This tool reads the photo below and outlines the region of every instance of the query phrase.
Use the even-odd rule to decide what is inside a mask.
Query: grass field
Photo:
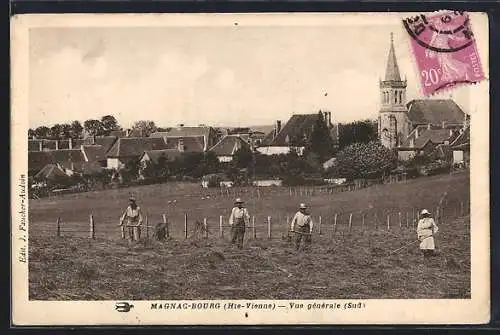
[[[217,237],[219,215],[228,215],[234,197],[213,196],[201,201],[205,191],[194,185],[153,185],[127,189],[84,193],[30,201],[30,218],[29,275],[30,299],[40,300],[163,299],[205,299],[226,298],[230,299],[389,298],[470,298],[470,224],[468,215],[458,216],[457,205],[462,200],[468,208],[469,188],[469,173],[415,179],[404,184],[381,185],[351,192],[315,195],[306,197],[290,197],[288,193],[262,194],[260,199],[252,198],[249,190],[240,190],[252,215],[256,215],[257,239],[246,238],[244,250],[231,249],[226,234],[224,239]],[[391,229],[387,230],[384,215],[436,206],[445,191],[449,192],[443,203],[444,210],[436,243],[439,253],[430,263],[424,263],[416,243],[387,258],[389,252],[416,239],[413,221],[400,227],[393,214]],[[167,214],[172,225],[173,239],[166,242],[142,241],[131,244],[119,239],[117,220],[132,190],[153,223],[160,221],[162,212]],[[324,221],[323,236],[315,233],[310,251],[297,253],[287,241],[282,239],[284,216],[294,214],[299,202],[307,202],[315,217],[321,215]],[[183,216],[186,211],[190,220],[208,218],[211,235],[208,239],[183,239]],[[55,236],[55,218],[61,217],[64,226],[87,228],[89,212],[96,218],[96,239],[92,240],[83,234]],[[266,216],[276,218],[272,240],[267,239]],[[337,234],[332,237],[331,220],[333,213],[340,213]],[[347,215],[353,211],[357,215],[350,233],[347,229]],[[360,211],[367,212],[365,226],[361,228]],[[381,222],[375,228],[375,212]]]

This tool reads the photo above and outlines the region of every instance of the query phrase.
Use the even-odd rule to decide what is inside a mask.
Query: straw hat
[[[299,208],[302,209],[307,209],[307,206],[303,203],[301,203]]]
[[[243,202],[241,198],[237,198],[235,201],[236,204],[240,203],[244,203]]]
[[[423,209],[421,212],[421,215],[430,215],[430,213],[427,209]]]

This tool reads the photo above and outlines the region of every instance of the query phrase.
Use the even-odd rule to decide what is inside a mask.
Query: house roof
[[[308,134],[316,122],[319,114],[294,114],[289,120],[283,127],[279,133],[274,137],[273,134],[274,130],[269,133],[263,140],[263,146],[288,146],[293,142],[297,144],[304,144],[304,135]]]
[[[218,156],[232,156],[235,152],[237,150],[243,147],[250,149],[250,145],[238,135],[226,135],[216,144],[208,150],[214,152]]]
[[[28,170],[31,171],[38,171],[45,167],[48,164],[54,163],[53,162],[52,156],[49,151],[29,151],[28,154]]]
[[[171,161],[178,157],[182,157],[182,152],[181,152],[176,149],[165,149],[161,150],[153,150],[145,151],[141,158],[142,159],[146,154],[152,162],[156,164],[161,156],[165,156],[166,159]]]
[[[105,152],[108,152],[111,148],[118,138],[117,136],[96,136],[95,139],[95,145],[101,145],[104,149]],[[84,144],[87,145],[93,145],[93,137],[89,137],[84,140]]]
[[[429,141],[435,144],[442,144],[449,139],[454,135],[450,135],[450,129],[423,129],[419,134],[418,138],[414,139],[414,143],[412,147],[410,144],[410,137],[400,146],[403,148],[423,148]]]
[[[179,151],[179,142],[182,141],[184,146],[183,150],[186,152],[204,152],[204,138],[202,137],[185,137],[181,138],[167,138],[166,141],[166,149],[174,149]]]
[[[450,147],[453,149],[465,148],[469,147],[470,143],[470,126],[467,126],[463,131],[463,132],[458,135],[453,141],[450,141]]]
[[[212,128],[207,126],[183,126],[181,127],[174,127],[169,131],[165,133],[167,133],[166,137],[186,137],[197,136],[195,137],[204,136],[208,136]]]
[[[413,100],[407,103],[409,121],[415,124],[442,124],[443,122],[448,123],[459,124],[464,122],[466,118],[466,114],[462,110],[452,99],[421,99],[417,100]]]
[[[139,137],[130,138],[124,137],[126,138],[118,138],[106,155],[108,157],[137,157],[142,155],[144,151],[151,150],[155,150],[166,149],[165,141],[161,138]]]
[[[82,149],[86,157],[88,162],[92,162],[105,161],[106,159],[106,152],[103,146],[101,145],[84,145],[83,144]]]
[[[46,164],[34,177],[35,179],[46,180],[53,180],[57,178],[64,178],[68,176],[55,164]]]
[[[83,154],[80,149],[65,149],[61,150],[39,151],[28,152],[28,166],[30,170],[43,168],[46,164],[54,164],[64,162],[72,162],[76,163],[85,161]]]
[[[401,78],[398,65],[397,62],[397,58],[396,58],[394,46],[392,34],[391,35],[391,43],[388,58],[386,70],[385,75],[385,81],[401,81]]]

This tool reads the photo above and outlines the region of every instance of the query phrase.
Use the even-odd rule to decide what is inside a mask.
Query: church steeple
[[[384,80],[379,81],[381,106],[379,112],[379,136],[382,144],[389,148],[394,148],[401,144],[403,140],[407,138],[408,134],[408,126],[406,102],[406,91],[407,81],[401,79],[394,46],[393,33],[391,33],[390,42],[390,46]]]
[[[393,33],[391,31],[391,40],[389,53],[388,57],[386,70],[385,75],[385,81],[401,81],[401,78],[399,70],[395,53],[393,37]]]

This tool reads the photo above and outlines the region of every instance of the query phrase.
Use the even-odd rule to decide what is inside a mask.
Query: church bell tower
[[[378,129],[379,138],[383,146],[391,149],[400,145],[408,135],[408,128],[406,101],[406,92],[407,82],[402,80],[400,74],[395,53],[393,38],[393,34],[391,33],[390,47],[384,80],[379,81],[381,105],[379,112]]]

